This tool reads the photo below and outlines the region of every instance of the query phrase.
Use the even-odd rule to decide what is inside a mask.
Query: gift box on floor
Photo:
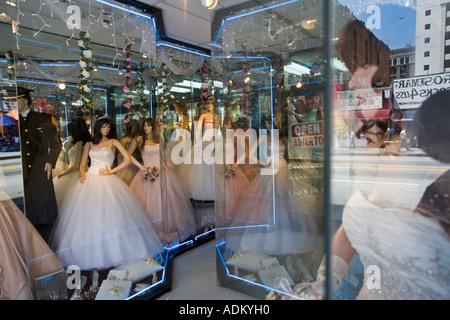
[[[95,300],[123,300],[129,297],[130,292],[132,287],[132,281],[124,280],[104,280],[101,285],[98,293]]]
[[[270,268],[262,269],[258,271],[258,275],[262,283],[263,284],[272,288],[278,288],[279,286],[280,281],[282,278],[286,278],[290,285],[294,285],[294,283],[288,273],[284,266],[279,266]]]
[[[126,280],[132,281],[134,283],[138,281],[142,280],[150,276],[155,272],[162,270],[163,268],[159,263],[152,258],[143,259],[130,263],[123,264],[111,270],[127,270],[127,275]]]
[[[263,261],[274,257],[262,254],[235,252],[231,257],[231,258],[227,260],[226,264],[229,268],[234,269],[237,267],[240,270],[244,270],[250,272],[256,272],[262,268],[264,268]]]

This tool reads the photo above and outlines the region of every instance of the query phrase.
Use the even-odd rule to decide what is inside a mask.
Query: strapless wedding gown
[[[400,299],[407,300],[450,299],[450,243],[449,238],[437,220],[399,209],[383,209],[369,202],[360,192],[356,192],[349,200],[343,212],[343,226],[352,245],[360,255],[360,260],[364,266],[365,274],[364,282],[357,299]],[[380,270],[379,285],[374,286],[370,279],[375,278],[370,270]],[[369,265],[374,267],[368,269]]]
[[[204,154],[213,155],[215,154],[211,151],[214,146],[214,142],[212,140],[214,134],[213,130],[208,130],[214,128],[212,120],[205,120],[204,125],[204,131],[202,145],[202,152],[198,154],[194,144],[192,151],[194,160],[189,173],[189,179],[190,195],[193,199],[203,201],[213,201],[215,198],[215,167],[214,163],[211,164],[205,163]]]
[[[109,175],[100,175],[98,170],[106,167],[110,168],[114,160],[114,154],[109,147],[98,148],[92,146],[89,152],[91,165],[86,174],[86,179],[84,183],[78,181],[67,195],[63,203],[50,239],[51,246],[64,266],[77,265],[82,270],[104,269],[143,258],[155,257],[164,251],[161,242],[146,218],[143,209],[130,189],[120,178],[113,174]]]
[[[164,232],[166,242],[179,242],[197,233],[197,227],[193,209],[190,200],[186,195],[181,184],[176,175],[167,165],[164,171],[165,176],[159,175],[155,181],[145,181],[141,172],[138,172],[130,184],[130,188],[143,207],[147,218],[152,224],[153,228],[161,237]],[[145,167],[156,167],[160,170],[160,151],[159,144],[151,146],[145,144],[142,154]],[[161,176],[165,179],[164,183],[166,192],[164,198],[162,195],[162,189]],[[163,208],[165,208],[165,213],[163,218]],[[163,207],[163,201],[165,202]]]

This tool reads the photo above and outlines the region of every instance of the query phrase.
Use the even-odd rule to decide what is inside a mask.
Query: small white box
[[[129,297],[132,285],[132,281],[122,280],[104,280],[101,285],[98,293],[95,300],[123,300]]]

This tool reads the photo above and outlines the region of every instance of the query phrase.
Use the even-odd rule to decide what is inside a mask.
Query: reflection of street
[[[335,150],[332,159],[332,181],[333,203],[340,205],[344,205],[355,190],[364,190],[370,201],[384,207],[398,207],[406,209],[414,209],[427,186],[446,171],[450,169],[448,165],[434,160],[428,157],[419,149],[411,149],[411,152],[392,155],[377,152],[381,149],[355,151],[342,148]]]
[[[23,192],[23,184],[22,177],[21,162],[19,152],[1,152],[0,159],[0,190],[4,191],[6,195],[12,199],[16,202],[22,202]]]

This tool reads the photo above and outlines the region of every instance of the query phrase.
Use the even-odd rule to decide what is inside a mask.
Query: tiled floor
[[[174,257],[172,272],[172,290],[158,297],[157,300],[166,300],[170,299],[177,300],[255,300],[255,298],[224,287],[220,287],[217,283],[216,270],[216,242],[212,240],[197,247],[189,250],[179,255]]]

